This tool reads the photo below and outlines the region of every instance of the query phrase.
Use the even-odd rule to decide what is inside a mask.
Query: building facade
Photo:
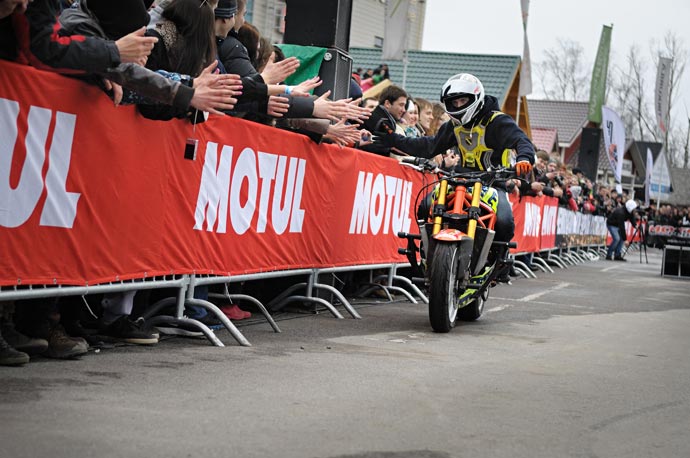
[[[352,16],[350,31],[350,47],[382,47],[384,38],[384,26],[386,2],[396,0],[353,0]],[[286,9],[285,0],[247,0],[247,20],[257,27],[263,35],[270,39],[274,43],[283,43],[283,36],[285,28],[284,20]],[[408,49],[413,50],[421,49],[426,9],[426,0],[410,0],[409,19]],[[314,0],[314,8],[318,7],[319,0]]]

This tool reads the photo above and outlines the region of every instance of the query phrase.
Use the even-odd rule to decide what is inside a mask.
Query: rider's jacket
[[[486,95],[484,106],[471,122],[463,126],[458,124],[457,120],[452,119],[443,124],[436,135],[432,137],[410,138],[397,135],[389,135],[384,140],[387,144],[414,156],[429,157],[444,153],[449,149],[456,147],[462,158],[462,164],[465,168],[483,170],[490,166],[509,166],[513,163],[512,155],[515,151],[515,161],[526,160],[533,164],[535,159],[535,148],[527,136],[518,126],[512,118],[499,110],[498,102],[495,97]]]
[[[495,151],[486,145],[486,130],[489,124],[497,117],[505,114],[499,111],[494,111],[484,119],[480,120],[476,125],[465,126],[461,125],[455,125],[453,131],[457,144],[457,151],[459,152],[461,160],[458,165],[466,169],[473,169],[486,170],[494,166],[501,165],[505,167],[511,167],[514,161],[511,149],[507,148],[500,151]]]

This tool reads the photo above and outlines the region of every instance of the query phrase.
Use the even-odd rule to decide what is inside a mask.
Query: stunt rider
[[[512,166],[512,149],[516,152],[515,167],[519,176],[528,177],[535,161],[535,148],[527,136],[510,116],[501,112],[496,98],[485,94],[484,88],[479,78],[467,73],[461,73],[449,78],[443,86],[440,99],[451,119],[442,125],[436,135],[418,138],[405,137],[387,131],[383,132],[379,130],[376,134],[383,145],[396,148],[414,156],[430,158],[443,153],[452,148],[460,152],[460,161],[455,169],[462,170],[487,170],[488,168],[500,166],[508,167]],[[511,240],[514,234],[514,221],[505,186],[496,185],[499,196],[497,215],[495,240],[507,242]]]

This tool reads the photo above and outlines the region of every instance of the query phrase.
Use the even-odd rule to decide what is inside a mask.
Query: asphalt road
[[[660,252],[651,249],[648,264],[640,263],[638,254],[630,252],[628,263],[599,260],[492,289],[485,315],[478,322],[460,325],[449,334],[431,333],[424,304],[374,302],[373,298],[355,305],[364,319],[335,320],[330,314],[279,314],[280,335],[258,319],[239,328],[254,346],[239,348],[224,330],[217,335],[229,346],[216,349],[200,339],[170,338],[151,348],[128,346],[92,353],[75,362],[39,359],[22,368],[0,368],[0,458],[41,457],[288,457],[416,458],[473,457],[690,457],[690,280],[662,278]]]

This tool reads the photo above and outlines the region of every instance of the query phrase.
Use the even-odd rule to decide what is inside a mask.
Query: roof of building
[[[672,191],[670,195],[670,203],[674,205],[690,206],[690,169],[684,168],[671,167],[670,171],[672,186]]]
[[[532,133],[532,141],[536,148],[551,153],[557,145],[558,139],[558,134],[557,129],[553,128],[542,128],[532,127],[531,131]]]
[[[581,133],[581,129],[587,124],[588,102],[561,101],[528,99],[527,103],[532,129],[539,128],[557,128],[560,147],[569,147]]]
[[[438,101],[441,88],[448,78],[458,73],[465,72],[475,75],[482,81],[486,93],[497,97],[502,107],[518,70],[521,58],[516,55],[489,55],[420,51],[408,51],[408,61],[405,88],[411,96],[425,98],[432,102]],[[353,60],[353,68],[374,69],[382,63],[381,58],[382,49],[378,48],[362,48],[352,47],[349,52]],[[402,86],[403,76],[403,63],[398,61],[387,62],[391,79],[396,83]]]

